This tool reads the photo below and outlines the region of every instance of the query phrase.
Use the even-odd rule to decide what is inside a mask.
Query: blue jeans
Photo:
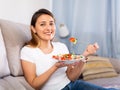
[[[80,80],[75,80],[77,81],[71,82],[67,85],[66,84],[66,88],[65,86],[62,90],[116,90],[118,89],[110,88],[109,89],[98,86],[84,81]]]

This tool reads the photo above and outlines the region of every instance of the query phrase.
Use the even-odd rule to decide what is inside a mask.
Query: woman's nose
[[[51,26],[49,25],[46,26],[47,30],[51,30]]]

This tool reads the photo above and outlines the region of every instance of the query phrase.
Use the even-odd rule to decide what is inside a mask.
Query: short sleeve
[[[32,48],[30,48],[26,46],[22,48],[21,51],[20,55],[20,59],[23,60],[34,63],[33,54],[32,56],[33,53],[31,49]]]

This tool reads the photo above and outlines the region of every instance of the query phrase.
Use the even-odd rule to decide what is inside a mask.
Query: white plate
[[[78,59],[66,60],[57,60],[60,62],[64,62],[66,64],[71,64],[77,62],[86,60],[84,59],[86,58],[82,55],[81,54],[79,59],[77,58]]]
[[[81,61],[79,60],[57,60],[60,62],[64,62],[66,64],[70,64]]]

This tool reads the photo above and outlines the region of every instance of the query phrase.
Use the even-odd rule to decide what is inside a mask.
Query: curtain
[[[120,6],[120,1],[118,0],[53,0],[53,5],[52,9],[54,16],[55,14],[56,22],[56,26],[59,27],[59,24],[63,23],[64,24],[67,26],[70,33],[70,34],[68,37],[64,38],[60,38],[61,41],[65,43],[68,47],[70,51],[72,46],[68,39],[72,36],[76,38],[77,38],[77,43],[74,47],[74,50],[76,54],[81,54],[84,50],[88,44],[93,44],[96,42],[98,43],[100,47],[98,51],[97,50],[97,55],[101,56],[117,58],[120,58],[120,40],[119,36],[120,32],[120,14],[119,10]],[[59,33],[57,29],[57,37],[58,35],[59,37]]]
[[[111,32],[112,43],[111,41],[112,45],[111,44],[112,51],[112,55],[111,56],[116,58],[120,58],[120,9],[119,11],[120,7],[120,0],[111,0],[111,15],[110,13],[111,17],[111,30],[112,34]]]

